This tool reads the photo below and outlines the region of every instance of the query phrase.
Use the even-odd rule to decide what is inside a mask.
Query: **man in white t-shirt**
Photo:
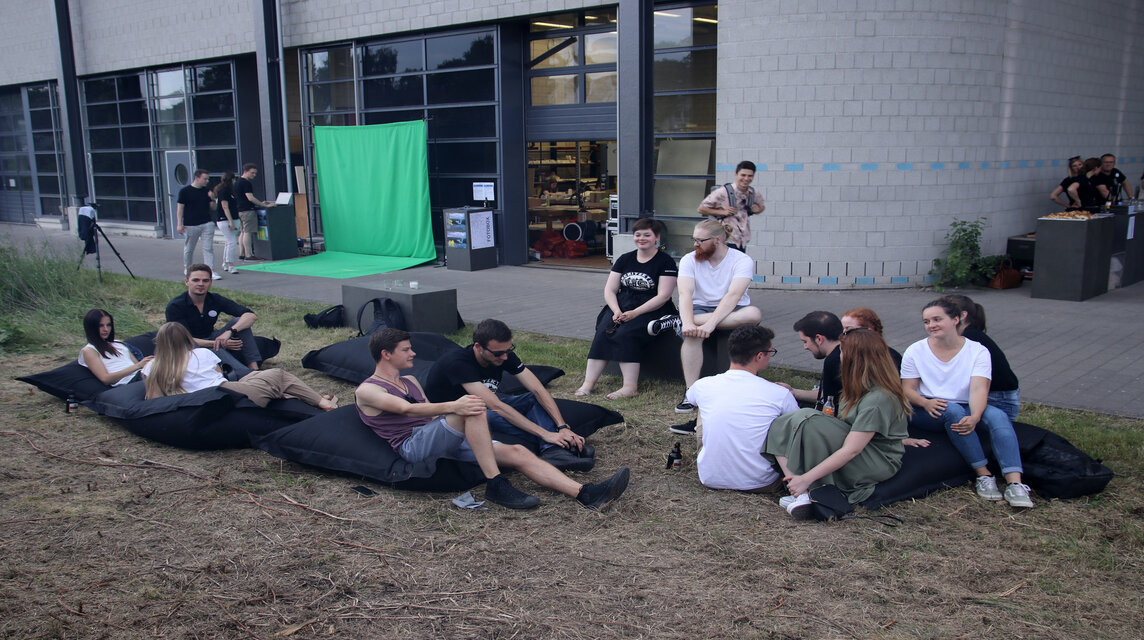
[[[743,252],[727,247],[729,227],[715,220],[707,219],[695,225],[692,238],[695,249],[680,260],[678,282],[680,315],[663,317],[648,324],[649,334],[655,335],[669,328],[675,329],[683,338],[681,353],[682,367],[686,386],[690,387],[699,377],[703,362],[703,341],[718,329],[729,330],[742,326],[757,325],[763,320],[760,309],[751,305],[747,290],[754,276],[754,261]],[[692,413],[695,407],[685,399],[676,406],[676,413]],[[677,433],[694,432],[682,425],[671,429]]]
[[[772,346],[774,332],[762,326],[745,326],[734,329],[729,338],[730,369],[724,373],[700,379],[687,390],[686,400],[698,407],[700,418],[700,449],[697,460],[698,473],[701,483],[710,488],[762,492],[776,491],[782,487],[782,477],[761,454],[771,423],[776,417],[798,410],[798,403],[788,389],[759,377],[777,351]]]

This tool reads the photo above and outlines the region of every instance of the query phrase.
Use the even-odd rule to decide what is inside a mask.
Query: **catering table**
[[[1113,215],[1099,215],[1087,220],[1038,219],[1036,229],[1035,256],[1035,273],[1031,296],[1035,298],[1080,301],[1106,293],[1108,289],[1110,261],[1113,250],[1116,222]]]

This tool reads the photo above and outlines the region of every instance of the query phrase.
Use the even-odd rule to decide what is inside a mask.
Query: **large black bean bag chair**
[[[274,400],[265,408],[260,408],[243,395],[220,387],[146,400],[143,381],[138,381],[112,389],[100,394],[86,405],[93,410],[114,420],[132,433],[157,442],[183,448],[205,450],[251,447],[250,437],[268,433],[324,412],[297,399]]]
[[[368,348],[369,336],[360,336],[309,352],[302,360],[302,367],[319,371],[356,385],[373,374],[376,364],[370,356]],[[439,334],[426,332],[411,332],[411,343],[416,355],[413,368],[403,371],[403,375],[411,375],[423,383],[433,363],[443,355],[461,347],[454,342]],[[563,375],[564,371],[558,368],[540,365],[526,365],[544,385]],[[506,374],[502,380],[499,392],[504,395],[514,395],[526,392],[514,376]]]
[[[892,477],[877,484],[873,493],[861,504],[869,509],[876,509],[899,501],[923,497],[939,490],[960,486],[970,482],[975,475],[945,435],[919,432],[910,436],[928,439],[931,443],[928,448],[906,447],[900,470]]]
[[[347,406],[282,428],[270,433],[252,438],[254,446],[280,458],[323,469],[369,479],[398,489],[429,491],[461,491],[483,483],[484,477],[476,464],[443,459],[431,462],[411,463],[400,458],[385,441],[362,423],[355,407]],[[575,432],[586,437],[605,426],[622,422],[624,418],[616,412],[588,403],[557,399],[561,412]]]
[[[66,364],[51,370],[26,376],[21,376],[16,379],[33,385],[46,393],[65,400],[71,397],[83,403],[111,388],[105,385],[87,368],[74,360]]]

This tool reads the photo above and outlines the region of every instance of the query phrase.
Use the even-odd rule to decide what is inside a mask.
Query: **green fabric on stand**
[[[436,259],[434,255],[427,259],[367,255],[339,252],[328,251],[314,255],[287,260],[254,264],[239,263],[239,271],[254,271],[342,279],[379,274],[409,268]]]
[[[326,247],[331,252],[420,259],[418,263],[436,259],[431,220],[427,160],[427,127],[423,120],[378,125],[314,127],[315,159],[319,197]]]

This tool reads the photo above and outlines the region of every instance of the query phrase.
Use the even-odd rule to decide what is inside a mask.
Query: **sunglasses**
[[[508,349],[500,350],[491,350],[486,347],[482,344],[482,349],[494,357],[498,358],[504,356],[509,353],[515,351],[515,345],[510,346]]]

